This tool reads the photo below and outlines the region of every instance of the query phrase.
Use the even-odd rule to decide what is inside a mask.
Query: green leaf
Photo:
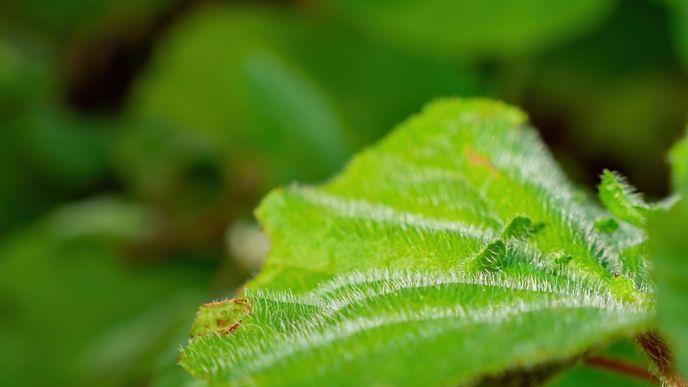
[[[367,41],[345,27],[335,23],[320,23],[297,12],[280,8],[241,6],[213,6],[199,11],[173,28],[157,49],[150,68],[135,85],[129,109],[134,123],[127,126],[117,157],[121,172],[136,191],[150,191],[149,186],[158,187],[164,193],[177,199],[194,183],[184,180],[185,170],[205,154],[216,165],[229,186],[258,186],[252,200],[256,201],[272,187],[295,179],[313,181],[322,179],[339,169],[355,150],[379,138],[389,126],[406,116],[422,102],[436,95],[474,93],[474,73],[465,67],[401,53]],[[242,176],[248,169],[250,180]]]
[[[545,0],[404,0],[400,1],[380,0],[328,0],[331,4],[360,29],[375,37],[406,47],[421,51],[455,56],[477,54],[497,56],[505,56],[543,49],[579,35],[597,26],[615,6],[615,0],[576,0],[564,2],[553,2]]]
[[[684,140],[675,145],[671,152],[669,158],[672,169],[672,183],[675,190],[681,195],[685,197],[688,192],[688,139],[684,139]]]
[[[602,232],[607,233],[612,233],[618,229],[619,228],[619,224],[612,218],[601,218],[596,221],[595,224],[596,229]]]
[[[50,38],[57,41],[67,40],[74,31],[87,27],[88,32],[93,33],[94,24],[98,23],[103,24],[112,23],[112,19],[120,15],[135,15],[139,18],[149,18],[175,3],[170,0],[65,0],[57,4],[48,0],[37,0],[29,4],[25,2],[16,0],[8,0],[3,6],[3,19],[10,20],[22,20],[23,23],[50,34]]]
[[[679,0],[661,0],[660,2],[666,3],[666,5],[671,11],[672,18],[671,23],[672,36],[675,50],[679,55],[682,61],[684,66],[688,66],[688,28],[686,23],[688,12],[688,5],[685,1]]]
[[[448,99],[435,102],[404,123],[379,144],[357,155],[342,174],[320,187],[293,186],[271,192],[257,212],[273,248],[262,271],[241,294],[252,306],[251,313],[233,331],[195,336],[183,350],[180,362],[192,375],[214,382],[244,385],[452,385],[481,381],[498,382],[530,374],[547,376],[591,349],[645,330],[654,304],[644,272],[630,270],[621,252],[643,240],[638,229],[627,227],[616,229],[614,237],[595,229],[596,219],[610,216],[576,191],[559,170],[521,111],[493,101]]]
[[[605,169],[601,177],[601,182],[599,186],[599,196],[608,211],[620,219],[637,226],[642,226],[646,221],[648,213],[652,210],[652,206],[646,203],[634,187],[627,182],[626,178],[617,173]]]
[[[514,218],[511,222],[507,227],[503,234],[504,238],[527,238],[541,231],[544,227],[544,223],[533,223],[528,217],[519,216]]]
[[[688,192],[688,139],[685,139],[672,149],[670,156],[674,188],[683,198],[667,213],[660,214],[651,218],[649,223],[650,245],[654,259],[654,275],[657,287],[658,298],[657,303],[658,320],[661,330],[666,336],[676,358],[676,365],[684,378],[688,378],[688,305],[688,239],[685,234],[688,229],[688,206],[686,199]]]

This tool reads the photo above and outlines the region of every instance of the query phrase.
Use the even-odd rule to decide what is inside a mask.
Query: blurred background
[[[442,96],[488,96],[523,107],[573,181],[592,191],[603,166],[621,171],[649,197],[661,197],[669,191],[664,151],[680,136],[688,118],[688,4],[682,0],[253,0],[3,0],[0,4],[0,386],[188,386],[196,384],[175,365],[178,348],[185,339],[198,303],[230,295],[259,268],[267,248],[251,211],[271,188],[293,181],[318,182],[339,171],[352,154],[375,141],[431,99]]]

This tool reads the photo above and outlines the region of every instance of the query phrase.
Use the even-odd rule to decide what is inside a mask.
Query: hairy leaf
[[[588,350],[645,329],[653,304],[645,275],[642,252],[629,261],[624,252],[645,240],[640,229],[625,225],[610,233],[597,230],[596,221],[610,216],[579,193],[568,183],[520,111],[493,101],[448,99],[435,102],[401,125],[381,143],[357,155],[342,174],[319,188],[294,185],[270,193],[257,211],[273,247],[262,272],[242,291],[252,310],[232,331],[194,336],[181,354],[181,364],[193,375],[213,382],[245,385],[446,385],[517,380],[540,380]]]
[[[628,183],[626,178],[615,172],[604,170],[601,178],[601,182],[599,186],[599,195],[602,202],[608,210],[619,218],[632,224],[638,226],[642,226],[646,220],[647,212],[650,211],[650,207],[642,198],[635,188]]]

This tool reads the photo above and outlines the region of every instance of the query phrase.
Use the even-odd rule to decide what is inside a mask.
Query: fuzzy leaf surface
[[[591,349],[644,330],[654,307],[644,268],[645,254],[637,253],[629,264],[626,251],[643,245],[645,238],[641,229],[625,225],[613,231],[599,231],[595,223],[611,216],[578,191],[566,179],[521,111],[494,101],[445,99],[435,102],[401,125],[381,142],[356,156],[341,175],[318,187],[295,185],[271,192],[256,212],[271,242],[271,253],[262,271],[240,295],[250,303],[250,314],[232,322],[238,326],[229,333],[213,332],[194,336],[181,354],[181,364],[193,375],[221,385],[463,385],[546,369],[556,370]]]

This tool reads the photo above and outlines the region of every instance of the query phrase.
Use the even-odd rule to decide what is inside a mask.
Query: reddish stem
[[[654,383],[658,385],[662,383],[651,373],[644,368],[643,367],[616,359],[598,356],[589,356],[584,359],[584,363],[589,366],[598,368],[620,374]]]
[[[639,345],[642,347],[646,354],[655,365],[662,381],[673,387],[686,387],[687,385],[677,374],[673,366],[673,356],[668,346],[659,335],[653,332],[648,332],[637,336],[636,339]]]

